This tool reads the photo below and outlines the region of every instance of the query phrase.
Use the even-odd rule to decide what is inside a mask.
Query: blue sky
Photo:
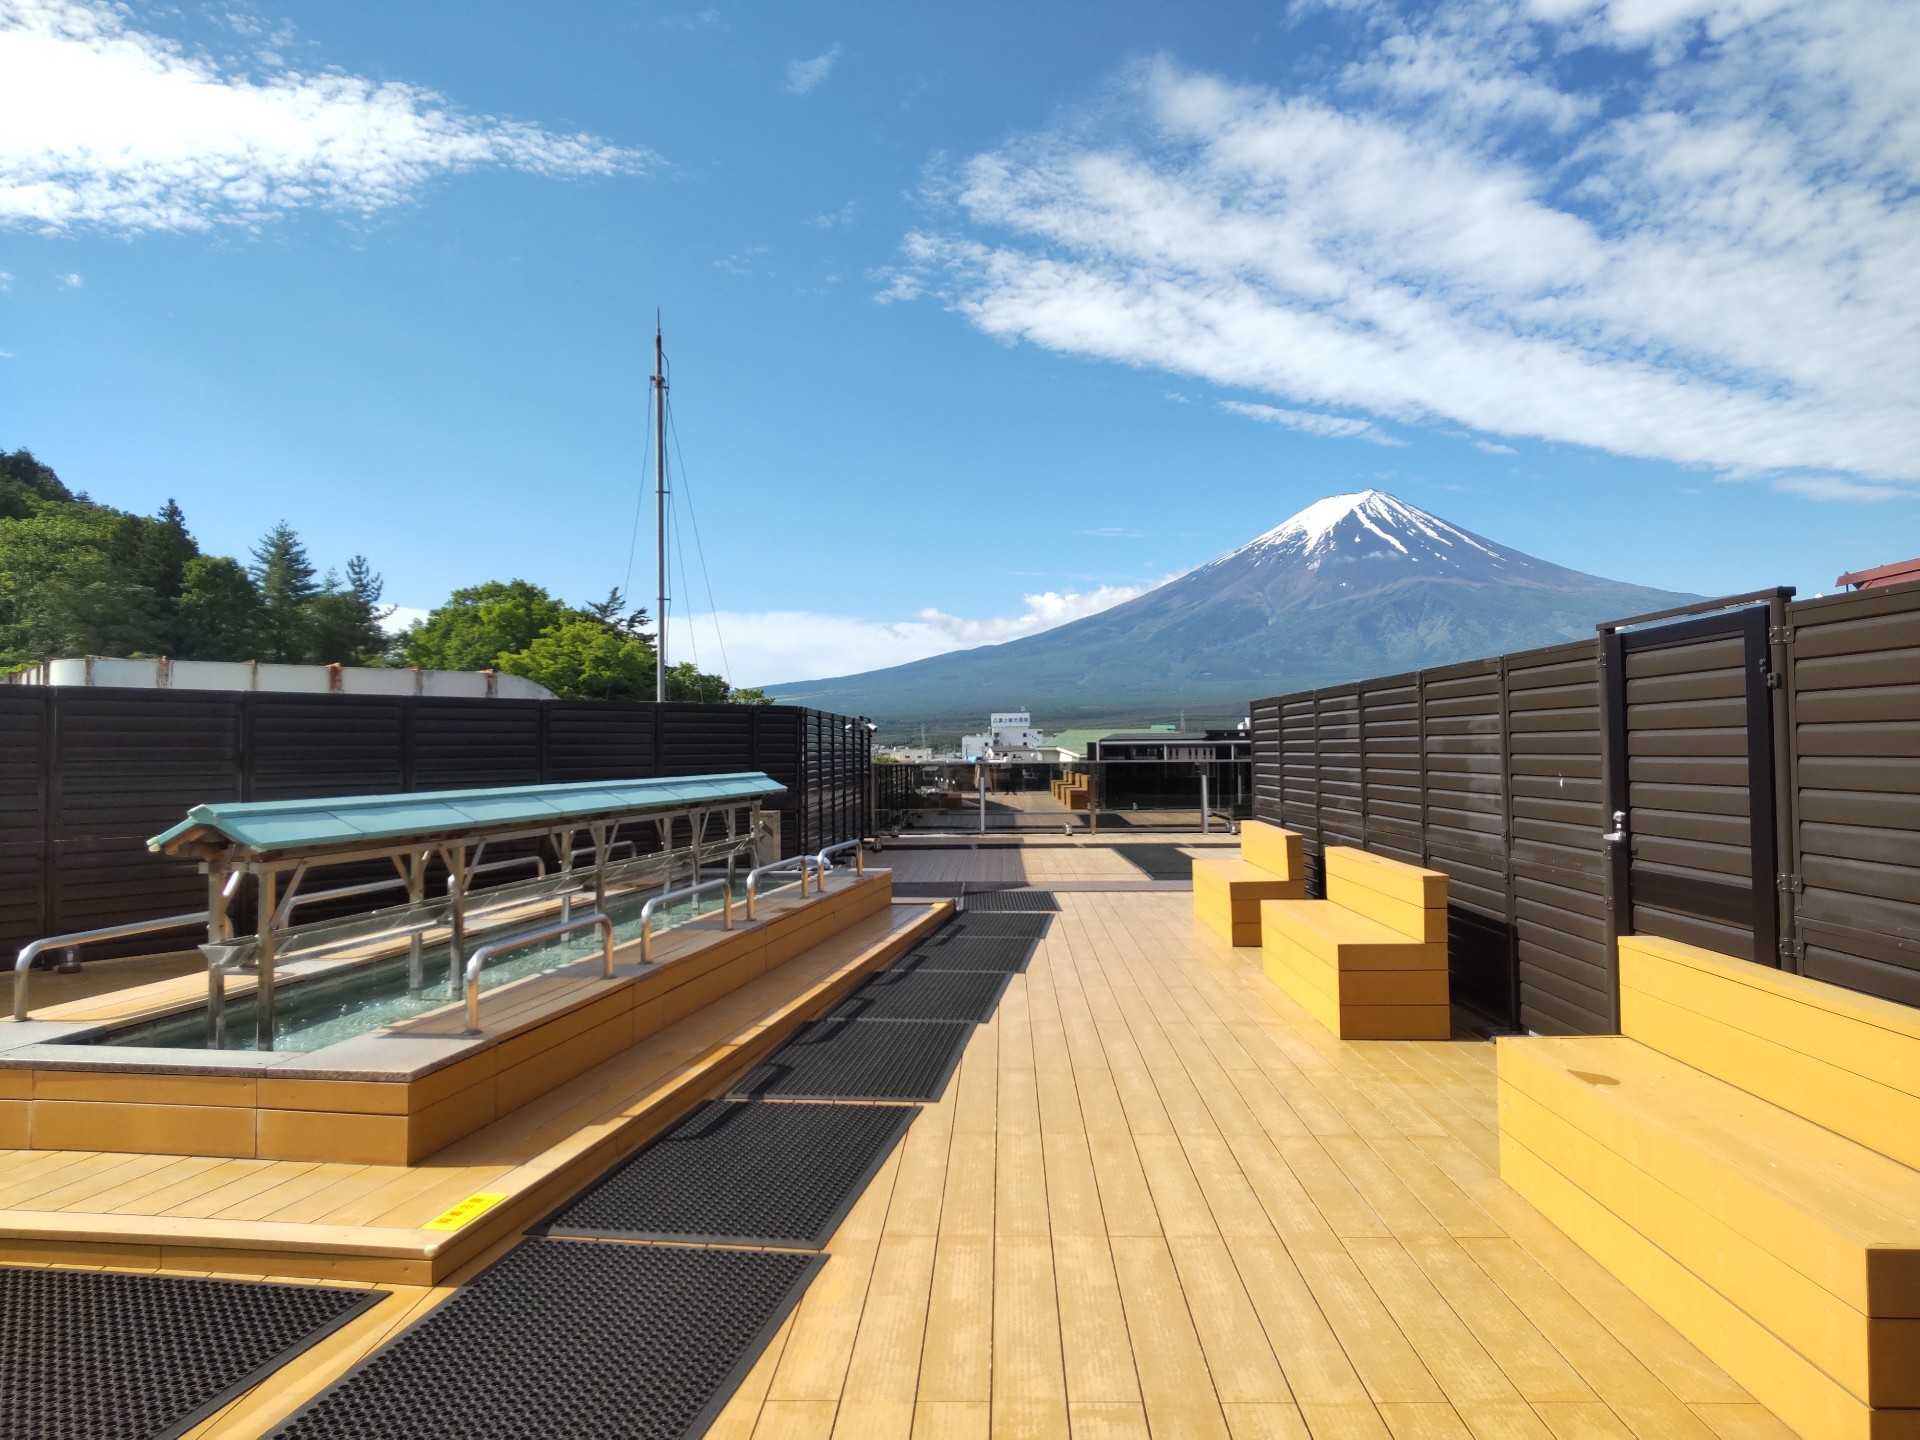
[[[1094,609],[1233,547],[1323,494],[1377,486],[1520,549],[1623,580],[1715,593],[1780,582],[1824,590],[1838,572],[1920,551],[1920,97],[1912,6],[1744,0],[1516,0],[1511,4],[853,6],[129,4],[0,0],[0,446],[25,445],[101,500],[144,511],[175,495],[205,547],[235,554],[284,516],[324,565],[364,550],[401,606],[428,608],[458,585],[519,574],[583,601],[622,581],[650,593],[651,526],[633,532],[654,307],[665,310],[677,422],[715,606],[685,531],[695,624],[702,664],[746,683],[827,675],[1023,633]]]

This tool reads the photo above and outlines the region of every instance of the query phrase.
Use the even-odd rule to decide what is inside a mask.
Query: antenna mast
[[[655,397],[657,572],[656,647],[656,701],[664,703],[668,697],[667,622],[668,618],[667,517],[666,432],[665,414],[667,395],[662,336],[658,312],[656,318],[656,366],[652,381],[656,393]]]

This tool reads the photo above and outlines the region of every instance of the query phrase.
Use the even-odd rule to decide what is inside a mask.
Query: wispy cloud
[[[1486,454],[1511,456],[1519,453],[1515,448],[1501,443],[1476,438],[1471,441],[1474,447]]]
[[[1911,66],[1912,11],[1905,0],[1678,0],[1674,3],[1555,0],[1494,6],[1454,2],[1397,12],[1380,2],[1348,12],[1373,58],[1356,69],[1283,90],[1240,84],[1160,58],[1133,65],[1072,121],[937,169],[933,219],[906,237],[881,294],[894,302],[929,296],[993,337],[1190,377],[1271,397],[1275,408],[1561,442],[1752,477],[1820,472],[1880,486],[1920,482],[1920,369],[1887,360],[1920,353],[1920,67]],[[1573,68],[1563,58],[1585,48],[1606,60]]]
[[[1166,391],[1163,396],[1170,402],[1182,405],[1188,405],[1192,403],[1193,397],[1182,392],[1174,391]]]
[[[1132,539],[1143,538],[1144,533],[1141,529],[1126,527],[1096,527],[1078,530],[1079,535],[1096,538],[1119,539]]]
[[[808,95],[826,80],[834,68],[842,52],[842,46],[836,42],[826,51],[812,58],[789,60],[785,67],[785,88],[787,93],[798,96]]]
[[[693,11],[661,15],[657,22],[665,28],[687,31],[696,31],[717,28],[722,22],[722,14],[716,6],[707,6]]]
[[[747,277],[761,272],[766,255],[770,254],[770,247],[759,243],[714,259],[712,263],[715,268],[735,277]]]
[[[1283,408],[1255,402],[1220,401],[1220,408],[1235,415],[1325,438],[1352,438],[1383,446],[1398,447],[1408,443],[1388,433],[1371,422],[1363,419]]]
[[[11,289],[12,284],[14,277],[11,272],[0,270],[0,293],[4,293]]]
[[[76,272],[67,272],[56,277],[61,288],[75,289],[84,288],[85,282],[84,276]]]
[[[613,144],[592,135],[556,133],[528,122],[462,112],[435,91],[402,81],[378,81],[326,68],[287,69],[276,52],[255,53],[252,66],[207,55],[133,25],[124,7],[86,0],[0,0],[0,224],[58,231],[86,227],[117,231],[194,231],[221,225],[258,225],[292,210],[317,207],[365,214],[403,203],[436,176],[494,165],[552,177],[641,173],[657,163],[650,151]]]
[[[0,350],[0,360],[11,360],[17,357],[14,352],[4,350]]]
[[[848,227],[856,223],[860,216],[862,208],[858,199],[851,199],[834,209],[818,213],[809,218],[807,223],[815,228],[826,230]]]
[[[1817,500],[1862,503],[1876,503],[1900,499],[1919,499],[1913,490],[1896,485],[1865,482],[1842,476],[1824,475],[1799,475],[1776,478],[1773,482],[1773,489]]]
[[[669,649],[686,656],[696,642],[704,661],[720,654],[722,638],[737,685],[815,679],[886,667],[945,652],[1022,638],[1110,608],[1165,583],[1165,579],[1141,584],[1101,584],[1077,591],[1047,591],[1025,594],[1011,613],[981,618],[962,617],[929,606],[899,620],[880,620],[811,611],[736,611],[669,617]]]

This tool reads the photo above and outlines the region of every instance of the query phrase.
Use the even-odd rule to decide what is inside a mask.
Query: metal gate
[[[1773,699],[1780,681],[1771,655],[1770,630],[1781,600],[1723,613],[1638,629],[1602,631],[1610,830],[1606,837],[1611,875],[1610,940],[1629,934],[1657,935],[1769,965],[1780,964]]]

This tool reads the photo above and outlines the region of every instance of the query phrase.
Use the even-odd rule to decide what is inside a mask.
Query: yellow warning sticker
[[[473,1194],[458,1202],[425,1224],[424,1229],[435,1231],[454,1231],[462,1228],[504,1200],[505,1193],[481,1192]]]

